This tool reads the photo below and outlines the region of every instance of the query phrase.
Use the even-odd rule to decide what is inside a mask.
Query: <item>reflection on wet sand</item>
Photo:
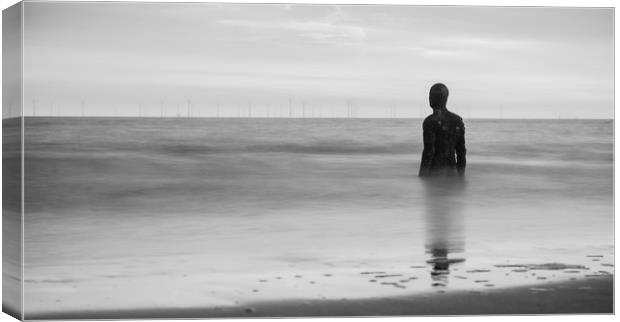
[[[433,286],[447,286],[450,264],[464,262],[465,258],[449,257],[450,254],[463,253],[465,248],[465,240],[463,211],[465,203],[461,201],[466,187],[466,180],[462,177],[432,177],[423,179],[425,192],[425,228],[426,236],[425,249],[430,258],[427,262],[432,265],[431,276]]]

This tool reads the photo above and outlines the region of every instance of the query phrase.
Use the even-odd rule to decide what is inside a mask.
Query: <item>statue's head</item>
[[[430,106],[434,109],[441,108],[445,108],[447,101],[449,93],[448,88],[444,84],[440,83],[435,83],[431,88],[429,94],[429,102]]]

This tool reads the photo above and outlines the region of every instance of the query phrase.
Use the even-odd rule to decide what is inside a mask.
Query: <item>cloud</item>
[[[344,24],[335,22],[319,21],[294,21],[272,22],[263,22],[243,20],[223,20],[219,23],[236,26],[252,31],[267,30],[272,31],[277,30],[294,32],[299,36],[316,41],[334,43],[342,41],[352,43],[362,43],[366,38],[366,33],[364,28],[360,26],[349,24]]]
[[[483,37],[467,35],[469,36],[447,37],[443,38],[439,41],[444,45],[449,46],[466,46],[472,48],[484,49],[503,50],[526,49],[541,44],[531,39],[511,39],[495,37]]]
[[[358,26],[348,25],[342,25],[324,22],[288,22],[283,24],[284,27],[293,30],[295,30],[308,37],[318,40],[348,40],[356,42],[361,42],[365,40],[366,36],[364,28]]]

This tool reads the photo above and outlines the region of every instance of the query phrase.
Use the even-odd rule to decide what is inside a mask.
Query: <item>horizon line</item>
[[[94,119],[97,118],[101,119],[105,118],[130,119],[136,119],[140,118],[145,119],[397,119],[424,120],[426,117],[345,117],[347,116],[339,117],[274,117],[258,116],[254,117],[242,116],[243,117],[235,116],[167,116],[162,117],[160,116],[81,116],[78,115],[74,116],[25,116],[3,117],[3,120],[25,118],[31,119],[56,118]],[[512,117],[504,117],[500,118],[496,117],[471,117],[462,119],[477,120],[615,120],[615,117],[607,118],[603,118],[597,117],[593,118],[587,117],[559,117],[555,118],[549,117],[534,118],[530,117],[526,118]]]

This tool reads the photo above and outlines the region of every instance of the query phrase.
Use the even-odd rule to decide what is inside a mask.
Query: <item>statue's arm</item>
[[[426,176],[430,175],[431,171],[431,166],[433,158],[435,154],[435,139],[436,137],[434,129],[431,125],[424,121],[423,128],[423,144],[424,144],[419,172],[419,176]]]
[[[457,170],[460,175],[464,175],[465,171],[466,163],[466,157],[465,134],[465,127],[461,125],[461,130],[462,132],[457,143],[456,148],[456,152],[457,162],[456,164]]]

